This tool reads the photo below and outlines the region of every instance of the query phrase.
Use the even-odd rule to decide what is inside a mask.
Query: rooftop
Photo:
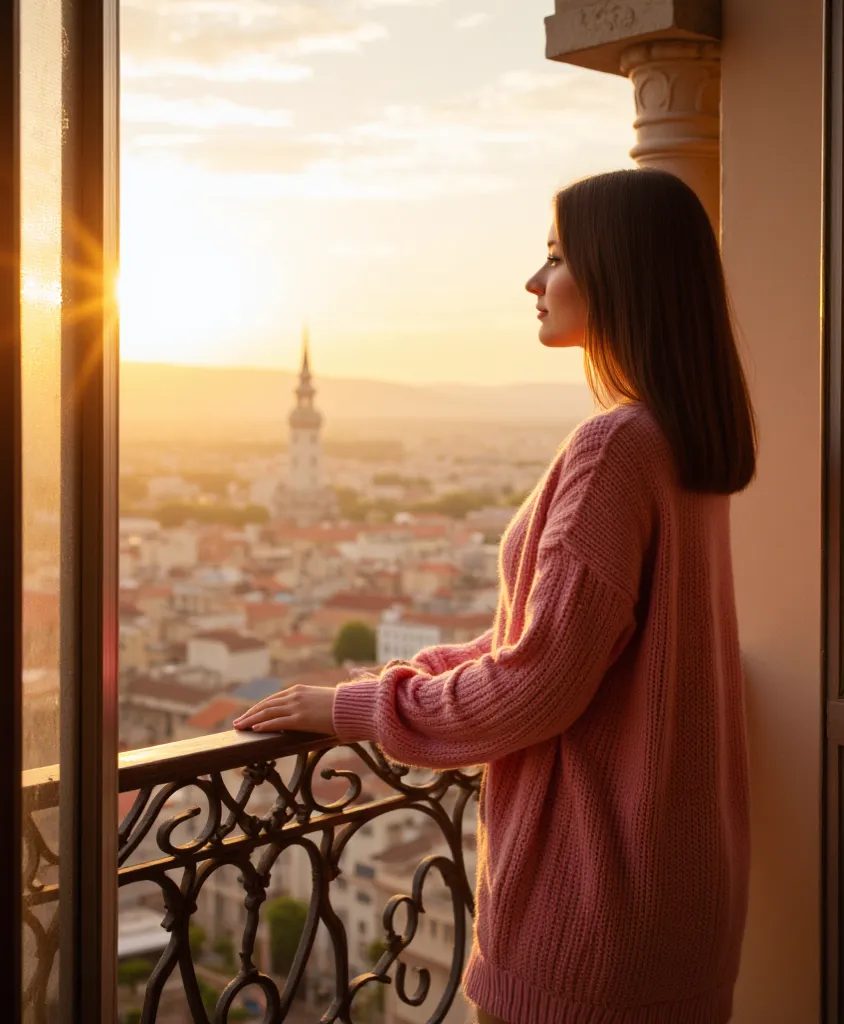
[[[247,700],[239,700],[227,697],[219,697],[212,700],[187,720],[186,725],[192,728],[211,730],[216,730],[225,725],[230,724],[232,720],[238,713],[247,709],[251,702]]]
[[[274,677],[258,677],[245,683],[231,693],[232,699],[254,703],[282,689],[284,684],[280,678]]]
[[[455,614],[443,614],[409,611],[403,613],[395,624],[425,625],[448,629],[464,628],[464,629],[485,631],[492,625],[493,617],[491,613]]]
[[[194,711],[208,701],[209,691],[207,687],[191,685],[171,678],[155,678],[145,675],[139,675],[125,681],[122,687],[123,695],[130,698],[150,699],[180,705],[187,711]]]
[[[220,643],[233,652],[244,652],[252,650],[262,650],[266,648],[265,642],[259,638],[247,636],[232,630],[211,630],[198,633],[190,639],[205,640]]]
[[[295,685],[324,686],[334,686],[339,683],[349,680],[349,670],[343,666],[338,666],[313,670],[288,677],[283,680],[283,687],[286,688]]]
[[[387,596],[379,593],[373,593],[353,591],[344,591],[335,594],[324,602],[323,608],[338,608],[351,610],[372,611],[383,611],[397,604],[410,604],[409,599],[404,597]]]
[[[299,527],[288,525],[274,524],[268,528],[268,533],[277,540],[294,541],[298,540],[332,544],[357,540],[362,530],[358,527],[338,527],[334,526],[326,527],[319,526],[309,527]]]

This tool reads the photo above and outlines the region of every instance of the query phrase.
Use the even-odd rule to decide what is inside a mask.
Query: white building
[[[194,530],[183,528],[163,529],[157,533],[146,537],[141,541],[141,565],[155,568],[165,574],[175,568],[194,568],[199,562],[198,533]]]
[[[493,623],[493,615],[491,609],[469,614],[440,614],[411,611],[396,605],[383,612],[381,620],[376,628],[377,660],[382,664],[392,659],[410,660],[424,647],[439,644],[465,643],[474,640],[486,632]]]
[[[392,659],[411,660],[422,648],[441,643],[441,630],[437,626],[406,621],[403,617],[401,606],[389,609],[383,613],[382,620],[376,628],[376,657],[379,664],[384,664]]]
[[[189,665],[203,668],[219,673],[224,683],[241,682],[270,674],[270,658],[268,645],[262,640],[229,630],[217,630],[200,633],[190,638],[187,645],[187,660]]]
[[[338,549],[345,559],[354,563],[367,562],[391,567],[399,565],[408,554],[410,546],[406,537],[395,540],[384,540],[374,539],[362,533],[357,540],[338,543]]]
[[[481,542],[468,545],[457,552],[457,558],[461,568],[465,573],[473,575],[486,582],[493,582],[498,580],[498,566],[500,554],[498,544],[485,543]]]
[[[169,934],[161,927],[162,913],[146,906],[137,905],[120,908],[118,920],[117,960],[141,957],[150,957],[154,963],[169,943]]]

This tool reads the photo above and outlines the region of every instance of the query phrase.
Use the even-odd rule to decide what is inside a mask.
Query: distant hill
[[[230,427],[239,431],[254,426],[278,423],[280,429],[286,430],[286,418],[293,403],[297,376],[287,371],[263,369],[203,367],[123,362],[121,369],[121,422],[128,432],[159,427],[199,429],[206,425],[215,432]],[[592,410],[592,402],[585,384],[538,383],[504,385],[470,385],[456,384],[410,385],[380,381],[316,377],[317,405],[328,421],[386,419],[435,419],[467,421],[579,420]]]

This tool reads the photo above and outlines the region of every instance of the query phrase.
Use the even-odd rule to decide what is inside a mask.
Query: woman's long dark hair
[[[718,244],[707,214],[695,193],[677,177],[659,170],[631,169],[588,177],[558,192],[555,203],[557,226],[563,256],[588,308],[585,353],[587,377],[594,396],[603,403],[606,393],[643,403],[659,423],[673,451],[681,484],[691,491],[728,494],[743,490],[754,477],[756,462],[756,431],[753,411],[733,332]]]

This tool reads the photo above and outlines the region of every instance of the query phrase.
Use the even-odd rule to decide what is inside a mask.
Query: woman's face
[[[587,321],[586,305],[563,259],[556,227],[553,223],[548,238],[548,260],[526,284],[527,291],[536,296],[540,322],[539,341],[547,347],[568,347],[583,346]]]

